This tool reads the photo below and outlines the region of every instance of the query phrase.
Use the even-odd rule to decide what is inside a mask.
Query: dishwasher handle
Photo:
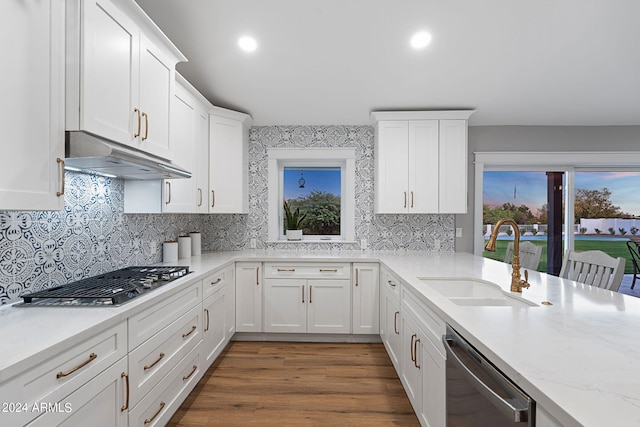
[[[492,366],[478,353],[464,342],[457,341],[462,337],[448,334],[449,335],[443,335],[442,340],[445,346],[447,357],[447,362],[455,364],[464,375],[469,382],[502,413],[510,420],[516,423],[527,422],[529,417],[530,399],[518,389],[500,372]],[[498,394],[478,377],[460,358],[456,353],[456,348],[466,351],[484,370],[508,390],[513,393],[513,398],[506,400]]]

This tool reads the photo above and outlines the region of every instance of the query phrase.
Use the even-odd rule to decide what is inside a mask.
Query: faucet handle
[[[530,284],[528,282],[528,270],[525,269],[524,272],[524,280],[520,280],[520,286],[523,288],[529,288],[530,286]]]

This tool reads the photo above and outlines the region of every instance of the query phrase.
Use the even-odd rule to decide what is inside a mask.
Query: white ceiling
[[[187,57],[190,62],[178,64],[178,71],[214,104],[252,114],[255,125],[336,124],[368,124],[371,110],[475,109],[470,125],[640,125],[640,0],[186,0],[136,0]],[[414,51],[407,42],[413,33],[423,28],[432,33],[433,41],[425,51]],[[257,39],[258,48],[252,55],[238,49],[237,38],[248,33]]]

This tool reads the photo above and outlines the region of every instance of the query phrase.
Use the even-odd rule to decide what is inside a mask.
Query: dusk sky
[[[541,206],[546,203],[546,182],[547,178],[545,172],[502,172],[484,171],[484,199],[483,203],[492,206],[498,206],[508,202],[518,206],[523,204],[528,206],[534,215]],[[612,191],[611,200],[613,204],[620,207],[623,212],[640,216],[640,172],[576,172],[576,188],[591,189],[601,189],[605,187]],[[514,186],[516,191],[514,196]]]

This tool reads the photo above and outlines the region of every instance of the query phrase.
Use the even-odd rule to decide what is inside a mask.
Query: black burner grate
[[[28,294],[23,295],[24,304],[31,305],[118,305],[165,284],[184,276],[190,272],[188,267],[163,266],[159,267],[130,267],[100,275],[84,279],[64,285]]]

